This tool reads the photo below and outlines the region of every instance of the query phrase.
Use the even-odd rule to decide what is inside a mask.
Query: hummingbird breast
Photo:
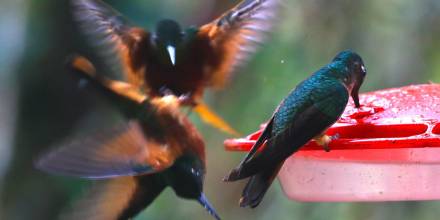
[[[204,87],[206,87],[208,83],[210,71],[212,64],[212,54],[209,50],[209,46],[203,43],[197,42],[177,48],[175,66],[167,60],[165,61],[158,56],[151,56],[148,60],[145,76],[146,82],[151,91],[150,92],[154,95],[161,95],[160,92],[163,89],[169,89],[176,95],[202,95]]]

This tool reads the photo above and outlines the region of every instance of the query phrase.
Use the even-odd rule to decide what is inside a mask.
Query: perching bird
[[[55,174],[101,180],[92,190],[86,198],[80,201],[66,218],[71,219],[91,219],[95,220],[130,219],[152,203],[157,196],[169,185],[179,197],[197,200],[215,219],[220,219],[213,207],[210,205],[203,192],[203,185],[205,173],[205,157],[204,142],[200,134],[184,114],[179,112],[179,99],[172,95],[161,97],[149,98],[133,89],[130,84],[110,80],[96,74],[94,66],[85,58],[76,56],[71,61],[72,69],[77,76],[88,81],[92,87],[107,97],[127,118],[128,122],[117,127],[84,139],[80,139],[56,149],[44,156],[36,162],[36,167],[44,171]]]
[[[265,129],[248,154],[238,167],[231,171],[229,175],[225,177],[224,181],[234,181],[250,177],[249,181],[244,189],[239,205],[243,207],[249,206],[255,208],[261,201],[285,160],[310,140],[314,139],[327,150],[331,137],[325,135],[325,131],[339,119],[345,108],[351,95],[356,107],[360,108],[358,92],[366,74],[366,69],[360,56],[354,52],[348,50],[339,53],[331,63],[316,72],[297,86],[282,102],[277,108]],[[265,142],[265,147],[260,149]]]
[[[188,105],[195,105],[195,111],[207,122],[229,133],[238,134],[230,126],[212,112],[202,101],[204,91],[206,87],[221,88],[236,68],[244,63],[256,50],[258,45],[263,42],[276,20],[280,5],[279,0],[245,0],[213,21],[200,27],[189,27],[184,29],[174,20],[163,20],[157,23],[155,30],[151,32],[132,25],[118,12],[100,0],[72,0],[74,16],[93,45],[97,46],[100,52],[109,65],[121,68],[127,82],[137,86],[152,97],[159,96],[170,92],[178,96],[185,95]]]

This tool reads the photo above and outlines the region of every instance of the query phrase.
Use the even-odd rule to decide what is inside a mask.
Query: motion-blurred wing
[[[139,88],[132,85],[128,83],[120,81],[111,80],[101,75],[96,73],[96,69],[94,65],[87,58],[77,55],[72,55],[67,61],[67,67],[73,71],[80,79],[85,79],[91,83],[94,87],[98,89],[103,93],[109,96],[118,97],[114,99],[124,100],[119,102],[122,106],[123,101],[128,102],[132,102],[136,104],[140,104],[144,102],[147,98],[147,96],[139,90]]]
[[[223,85],[230,74],[237,67],[244,63],[256,50],[258,45],[264,41],[268,33],[272,28],[276,22],[280,5],[280,0],[244,0],[237,6],[230,10],[214,21],[201,27],[198,38],[203,39],[208,38],[217,56],[223,58],[217,71],[211,77],[211,86],[219,87]]]
[[[152,202],[163,190],[167,186],[155,175],[147,175],[149,176],[137,177],[123,177],[110,180],[101,181],[94,185],[85,197],[75,203],[71,210],[63,215],[60,219],[71,220],[99,220],[122,219],[130,219],[135,216]]]
[[[98,53],[102,56],[107,64],[112,67],[117,74],[123,73],[126,80],[131,83],[138,86],[143,84],[143,67],[140,63],[141,57],[145,54],[148,49],[149,33],[142,29],[130,26],[125,18],[119,13],[101,0],[72,0],[73,12],[75,19],[79,24],[81,29],[89,39],[90,42],[98,49]]]
[[[154,173],[165,169],[171,166],[179,155],[180,152],[170,148],[167,144],[162,144],[150,139],[144,135],[141,125],[136,120],[131,122],[118,126],[113,129],[91,137],[92,138],[78,139],[51,152],[39,159],[36,163],[36,167],[46,172],[61,175],[71,176],[94,179],[99,179],[123,176],[129,176]]]

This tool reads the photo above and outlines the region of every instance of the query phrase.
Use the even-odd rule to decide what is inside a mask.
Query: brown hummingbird
[[[84,57],[74,56],[70,62],[72,71],[82,79],[87,80],[91,87],[106,96],[110,102],[123,113],[128,121],[118,126],[85,138],[77,139],[50,152],[36,161],[36,167],[44,171],[55,174],[91,179],[100,180],[86,197],[78,202],[72,211],[63,217],[70,219],[91,219],[95,220],[126,219],[131,219],[152,203],[159,194],[169,185],[179,197],[197,200],[215,219],[220,219],[215,210],[209,203],[203,192],[204,177],[206,172],[204,142],[200,134],[186,116],[180,112],[180,98],[171,95],[150,98],[134,89],[131,84],[107,79],[96,73],[95,67]]]
[[[169,93],[186,97],[186,103],[195,106],[195,110],[201,117],[205,121],[228,133],[237,134],[230,126],[203,104],[202,99],[205,88],[221,88],[237,67],[242,66],[256,50],[258,45],[263,42],[276,20],[280,4],[280,0],[244,0],[213,21],[199,27],[193,26],[184,29],[175,21],[166,19],[158,22],[153,32],[145,29],[131,25],[124,16],[100,0],[72,0],[74,16],[93,45],[97,46],[104,59],[110,65],[122,70],[125,80],[138,87],[152,97],[161,96]]]

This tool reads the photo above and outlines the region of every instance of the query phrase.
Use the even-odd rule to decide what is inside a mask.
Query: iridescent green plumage
[[[356,106],[359,107],[358,90],[364,79],[366,72],[363,62],[359,55],[351,51],[343,51],[337,55],[331,63],[316,72],[297,86],[282,102],[278,107],[258,140],[246,157],[237,168],[232,171],[225,179],[225,181],[233,181],[249,177],[251,178],[243,193],[240,205],[255,207],[260,203],[266,191],[278,172],[285,159],[294,153],[302,146],[310,140],[322,134],[333,124],[337,121],[343,112],[346,106],[350,95],[352,96]],[[266,142],[266,147],[261,150],[261,153],[256,151]]]

